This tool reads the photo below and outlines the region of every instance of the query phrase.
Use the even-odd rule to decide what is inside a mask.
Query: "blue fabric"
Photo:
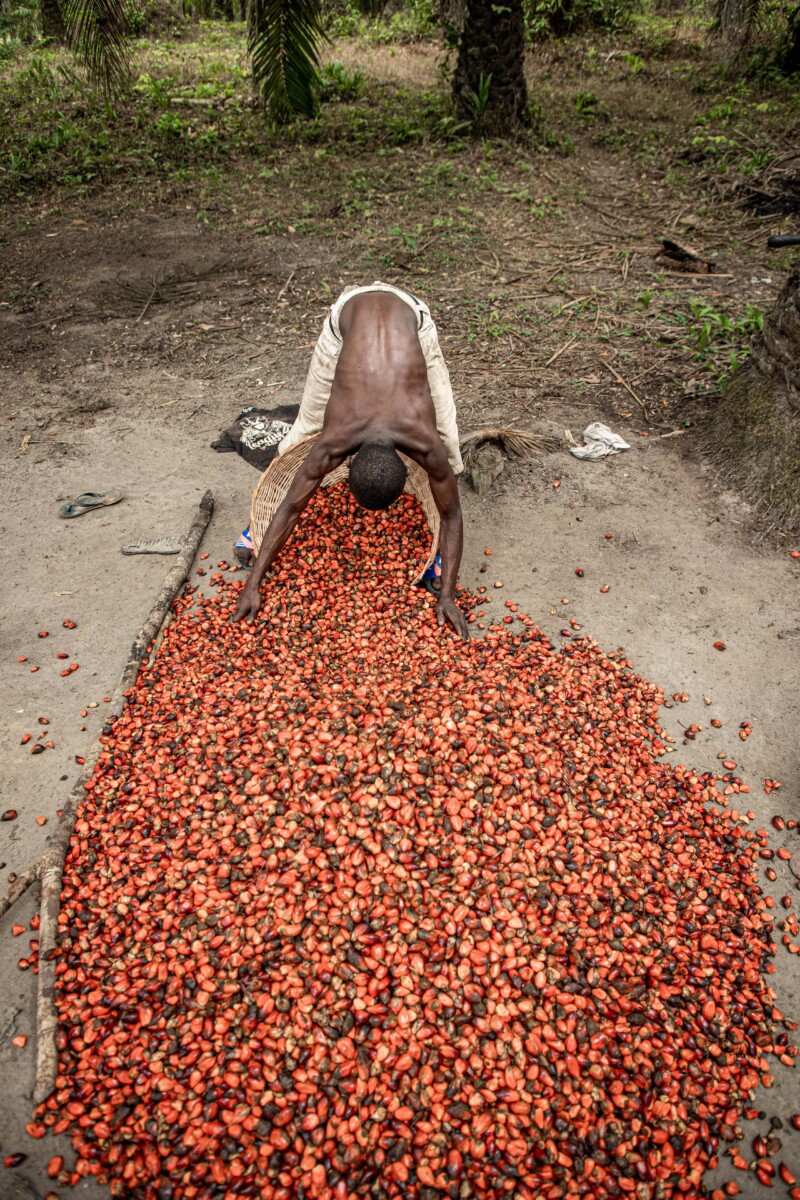
[[[441,556],[437,555],[433,562],[426,570],[422,578],[422,582],[438,578],[442,575],[442,567]]]

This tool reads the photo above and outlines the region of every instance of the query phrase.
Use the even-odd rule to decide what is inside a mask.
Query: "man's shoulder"
[[[418,327],[418,318],[410,304],[393,292],[379,290],[375,291],[356,292],[351,298],[346,299],[339,315],[339,328],[343,338],[363,323],[379,321],[385,322],[398,332],[406,332],[410,335],[416,334]]]

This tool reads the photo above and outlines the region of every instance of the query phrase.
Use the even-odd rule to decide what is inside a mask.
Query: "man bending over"
[[[260,585],[265,573],[289,537],[305,507],[326,476],[349,458],[349,485],[356,502],[371,510],[385,509],[402,493],[407,472],[398,449],[427,471],[434,500],[441,516],[440,553],[443,567],[436,615],[440,627],[447,622],[466,640],[466,621],[454,598],[463,540],[461,512],[455,475],[462,470],[452,389],[428,307],[408,294],[389,285],[378,283],[344,292],[330,310],[313,355],[297,420],[279,448],[279,453],[314,433],[320,433],[266,531],[251,575],[241,595],[233,620],[254,619],[260,609]]]

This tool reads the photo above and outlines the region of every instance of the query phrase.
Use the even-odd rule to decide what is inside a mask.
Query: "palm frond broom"
[[[550,435],[537,434],[504,427],[485,427],[464,436],[460,441],[465,469],[469,472],[474,490],[483,496],[504,468],[503,451],[507,456],[529,461],[558,448],[559,439]]]

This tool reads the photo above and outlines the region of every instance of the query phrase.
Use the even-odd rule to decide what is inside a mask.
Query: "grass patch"
[[[785,81],[728,77],[698,52],[704,33],[702,23],[684,15],[679,20],[638,12],[624,29],[575,36],[538,46],[531,57],[530,88],[536,133],[513,148],[470,141],[468,128],[453,116],[446,79],[426,88],[391,82],[372,69],[388,42],[406,37],[396,26],[402,20],[430,33],[430,0],[415,0],[386,21],[358,17],[359,40],[346,44],[345,66],[336,56],[320,71],[318,116],[274,131],[253,99],[243,24],[196,20],[180,36],[132,41],[133,88],[112,107],[90,90],[66,53],[17,44],[0,65],[0,116],[5,134],[0,157],[0,202],[24,201],[38,194],[85,195],[108,186],[121,192],[176,183],[195,191],[198,208],[224,203],[240,183],[252,193],[258,229],[323,235],[347,227],[361,235],[379,231],[395,263],[419,258],[420,223],[430,230],[434,255],[480,239],[486,206],[508,225],[560,221],[568,203],[582,200],[556,183],[543,185],[539,167],[545,156],[591,155],[593,146],[638,159],[690,192],[726,179],[756,186],[773,166],[781,137],[800,120],[800,97]],[[332,24],[332,32],[351,30],[355,10],[347,7]],[[436,50],[421,49],[431,63]]]
[[[367,45],[407,44],[427,41],[436,42],[441,39],[441,29],[436,18],[433,0],[410,0],[388,16],[382,14],[372,17],[364,15],[354,3],[343,4],[328,19],[328,33],[333,40],[356,39]]]
[[[313,148],[333,157],[391,155],[394,149],[445,143],[445,157],[464,154],[470,129],[453,117],[446,82],[428,89],[378,82],[364,66],[330,62],[320,72],[318,117],[273,132],[253,102],[243,26],[228,22],[196,22],[180,36],[132,42],[134,88],[112,108],[91,90],[65,53],[17,44],[0,63],[0,198],[24,197],[49,187],[86,194],[92,187],[170,178],[207,180],[209,173],[245,169],[248,162],[265,164],[288,149]],[[535,49],[531,89],[537,133],[518,159],[523,163],[538,151],[570,152],[588,141],[674,169],[676,181],[701,166],[705,177],[734,174],[756,180],[775,160],[775,142],[800,121],[800,94],[783,79],[732,79],[696,54],[700,24],[684,17],[668,26],[661,17],[637,16],[626,31],[574,37]],[[433,37],[430,0],[414,0],[387,20],[356,19],[350,7],[331,21],[332,33],[355,30],[360,39],[349,53],[368,62],[373,44],[403,40],[402,22]],[[543,214],[540,192],[524,183],[501,189],[537,217]],[[483,191],[499,186],[488,168],[478,182]],[[349,210],[360,212],[357,196]]]

